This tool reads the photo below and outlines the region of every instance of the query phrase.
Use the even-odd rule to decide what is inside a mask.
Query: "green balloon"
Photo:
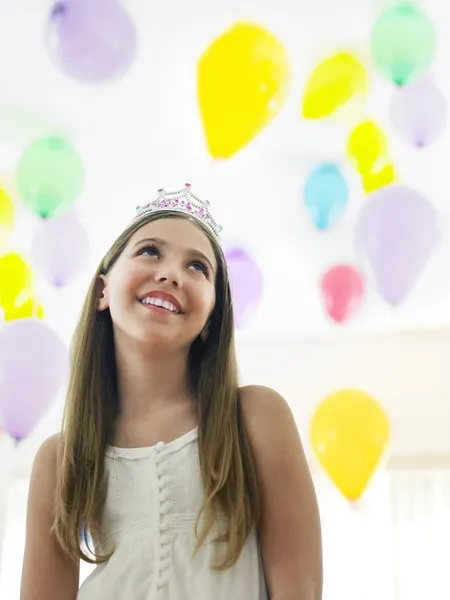
[[[49,218],[65,213],[70,209],[81,192],[84,182],[84,167],[80,156],[73,146],[67,141],[61,138],[49,137],[35,142],[24,152],[19,161],[16,175],[19,194],[26,206],[43,218]]]
[[[434,56],[437,44],[437,35],[435,27],[431,21],[416,5],[409,3],[402,3],[385,11],[374,25],[371,36],[371,48],[373,57],[377,66],[391,81],[400,86],[407,84],[421,75],[427,70]]]

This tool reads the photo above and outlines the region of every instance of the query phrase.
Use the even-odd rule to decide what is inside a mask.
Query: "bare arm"
[[[70,559],[63,551],[51,530],[54,513],[54,499],[56,480],[57,451],[59,440],[59,434],[46,440],[37,452],[33,466],[30,484],[28,500],[26,532],[26,542],[23,565],[20,600],[76,600],[79,584],[79,564]]]
[[[274,600],[322,600],[322,550],[320,518],[313,484],[303,448],[293,416],[287,403],[282,397],[271,389],[260,386],[248,386],[241,389],[242,404],[247,428],[254,452],[260,487],[262,518],[259,528],[261,551],[270,598]]]

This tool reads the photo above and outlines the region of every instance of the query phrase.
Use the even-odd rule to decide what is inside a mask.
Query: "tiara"
[[[168,211],[176,211],[187,215],[196,219],[208,227],[214,234],[216,238],[220,241],[219,235],[223,228],[216,223],[209,211],[210,202],[206,200],[201,200],[192,193],[191,184],[187,183],[183,189],[173,192],[167,192],[163,189],[158,190],[158,197],[145,205],[136,207],[136,214],[133,221],[148,213],[152,213]]]

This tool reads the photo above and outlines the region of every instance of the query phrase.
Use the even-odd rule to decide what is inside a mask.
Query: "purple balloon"
[[[89,254],[89,238],[84,228],[73,213],[67,213],[60,217],[44,221],[33,240],[31,248],[32,252],[32,260],[38,272],[52,285],[59,287],[69,284],[82,270],[87,262]]]
[[[441,91],[429,77],[425,77],[399,89],[391,102],[391,117],[394,127],[401,137],[414,146],[423,147],[430,145],[440,136],[446,126],[447,114],[447,103]]]
[[[416,191],[400,185],[390,185],[379,189],[370,195],[367,202],[360,212],[356,230],[356,244],[367,257],[373,271],[380,295],[393,306],[400,304],[413,288],[438,244],[440,235],[437,216],[433,205]]]
[[[0,332],[0,419],[3,427],[8,434],[17,440],[27,437],[32,431],[42,416],[51,405],[67,374],[68,358],[67,350],[61,339],[44,323],[30,319],[8,322]]]
[[[54,5],[51,12],[47,34],[47,44],[52,60],[64,73],[78,80],[90,83],[108,80],[120,77],[129,69],[135,58],[137,49],[137,35],[132,19],[117,0],[61,0]]]
[[[225,253],[226,260],[229,272],[234,312],[235,324],[239,327],[244,323],[249,313],[254,311],[260,299],[262,291],[262,275],[257,265],[247,253],[242,249],[233,249]]]

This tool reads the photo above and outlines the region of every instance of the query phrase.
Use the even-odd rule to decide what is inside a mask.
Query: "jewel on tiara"
[[[174,211],[183,213],[197,219],[210,229],[218,240],[222,227],[216,223],[209,211],[210,202],[206,200],[201,200],[192,193],[191,184],[187,183],[183,189],[173,192],[167,192],[163,189],[158,190],[158,197],[145,205],[136,207],[137,211],[133,221],[145,214],[150,213],[168,211]]]

